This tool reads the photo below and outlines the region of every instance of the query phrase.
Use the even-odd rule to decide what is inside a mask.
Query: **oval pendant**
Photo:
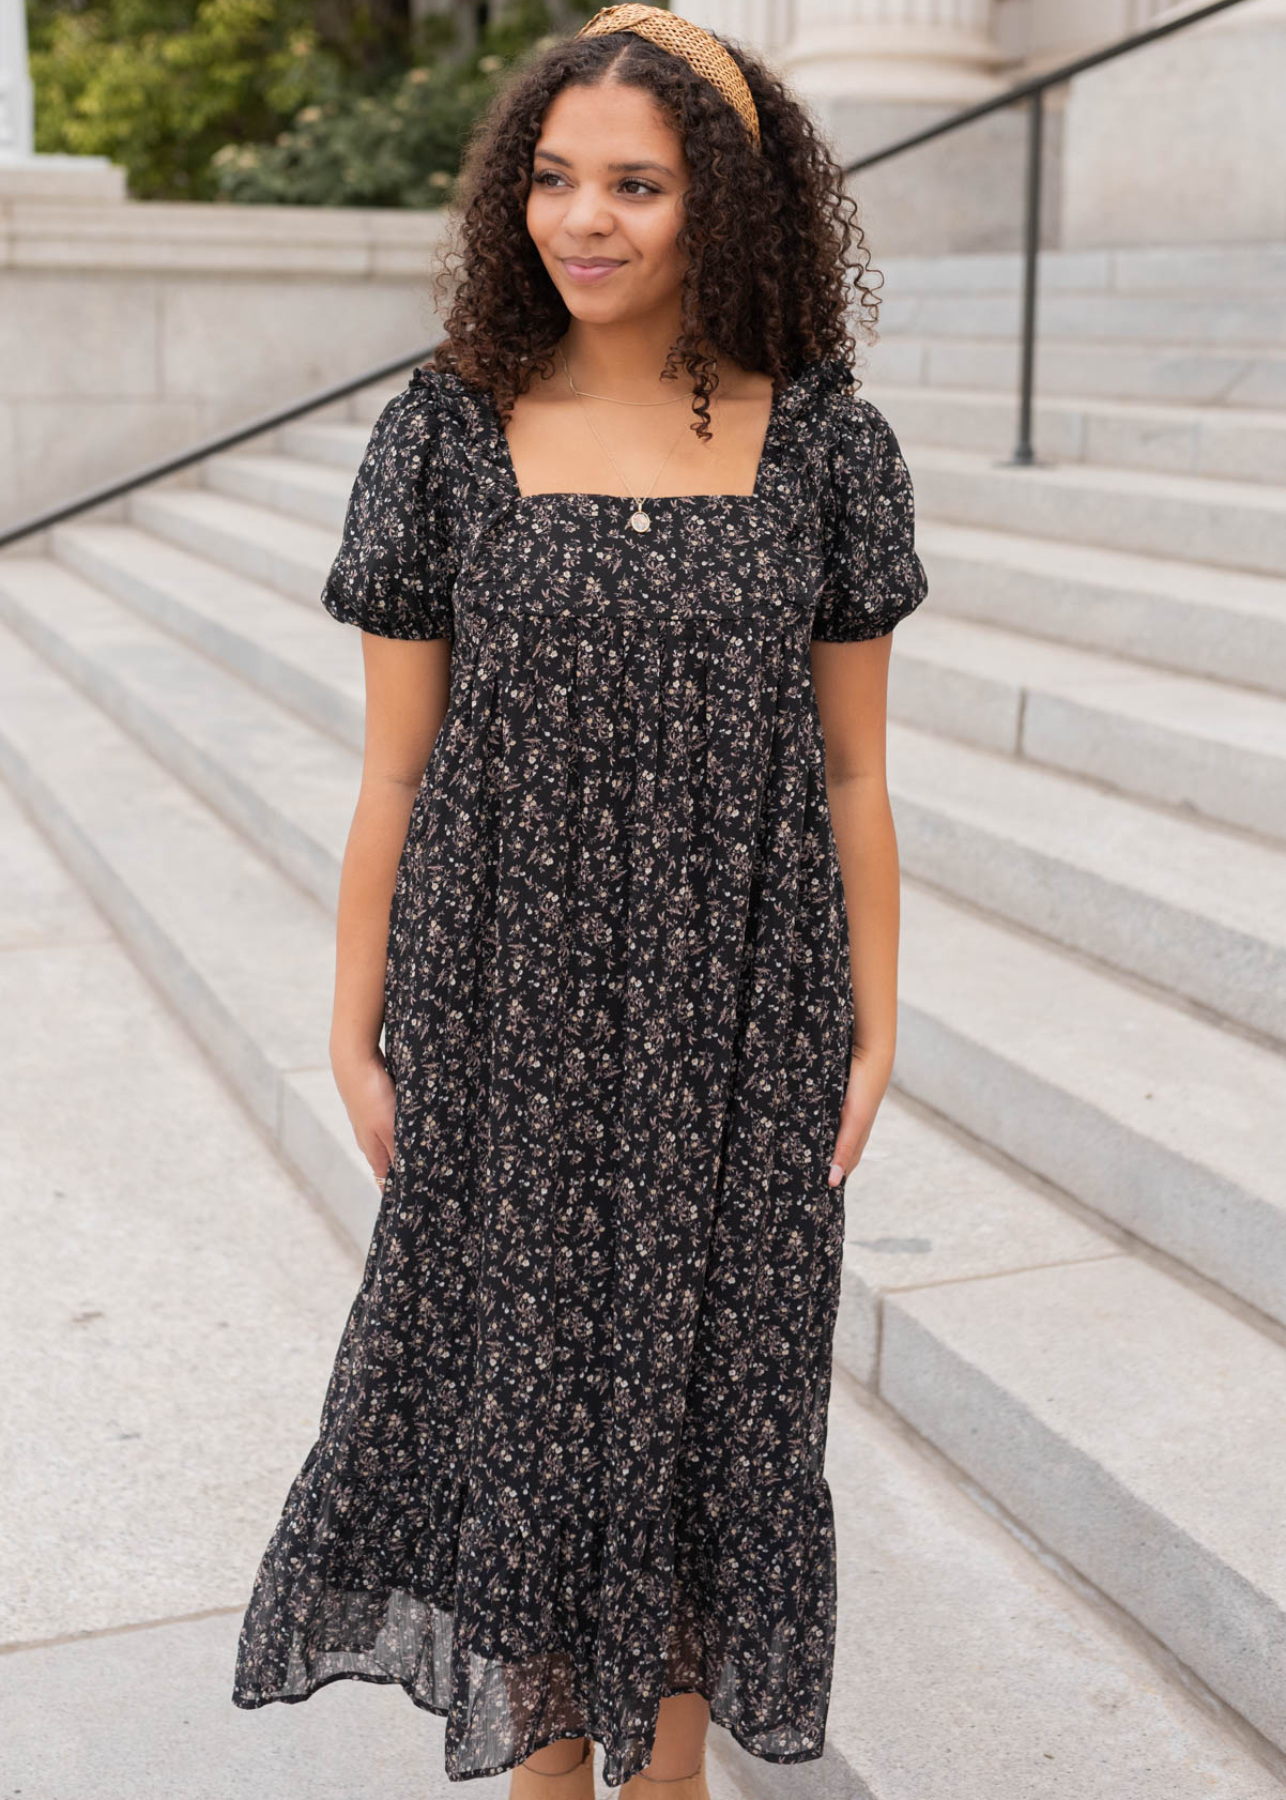
[[[650,530],[650,516],[640,509],[634,512],[631,516],[629,522],[636,531],[641,532]]]

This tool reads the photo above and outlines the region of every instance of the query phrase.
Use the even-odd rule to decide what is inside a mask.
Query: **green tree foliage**
[[[98,6],[38,5],[29,35],[37,150],[105,155],[126,167],[130,193],[137,198],[210,199],[218,193],[210,158],[231,136],[246,142],[274,135],[299,108],[332,89],[340,75],[333,54],[322,47],[301,0],[201,0],[195,10],[174,0],[106,0]]]
[[[38,151],[104,155],[125,166],[132,197],[269,203],[427,207],[449,200],[467,131],[503,71],[548,32],[571,30],[593,9],[581,0],[528,0],[484,10],[459,0],[438,14],[412,22],[405,0],[197,0],[27,0]]]

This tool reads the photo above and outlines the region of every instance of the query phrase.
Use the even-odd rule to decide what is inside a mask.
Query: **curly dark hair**
[[[681,328],[666,361],[667,376],[681,363],[693,383],[697,435],[708,439],[708,401],[717,383],[717,354],[772,377],[774,390],[814,361],[837,356],[849,363],[857,340],[846,324],[856,290],[863,341],[869,341],[878,314],[879,296],[866,282],[870,262],[855,201],[843,188],[843,174],[796,97],[754,56],[714,33],[743,72],[759,115],[762,149],[756,150],[738,113],[684,60],[636,34],[627,32],[586,38],[569,37],[535,50],[494,98],[470,136],[461,170],[453,226],[440,279],[453,284],[443,340],[429,363],[489,393],[504,421],[537,371],[549,376],[570,315],[525,226],[534,150],[548,107],[563,88],[614,79],[652,94],[680,137],[691,173],[677,245],[686,262],[681,292]]]

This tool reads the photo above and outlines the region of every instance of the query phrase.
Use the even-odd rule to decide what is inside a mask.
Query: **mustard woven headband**
[[[760,131],[757,110],[741,70],[726,49],[700,27],[664,9],[650,4],[612,4],[599,9],[574,36],[579,38],[628,31],[649,39],[665,50],[686,60],[740,115],[756,148],[760,148]]]

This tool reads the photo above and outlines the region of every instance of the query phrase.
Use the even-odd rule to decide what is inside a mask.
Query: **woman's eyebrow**
[[[667,166],[653,161],[634,161],[632,162],[616,162],[606,165],[608,169],[614,172],[639,171],[651,169],[673,178],[674,172]],[[570,160],[554,152],[537,147],[534,153],[568,168],[572,166]]]

